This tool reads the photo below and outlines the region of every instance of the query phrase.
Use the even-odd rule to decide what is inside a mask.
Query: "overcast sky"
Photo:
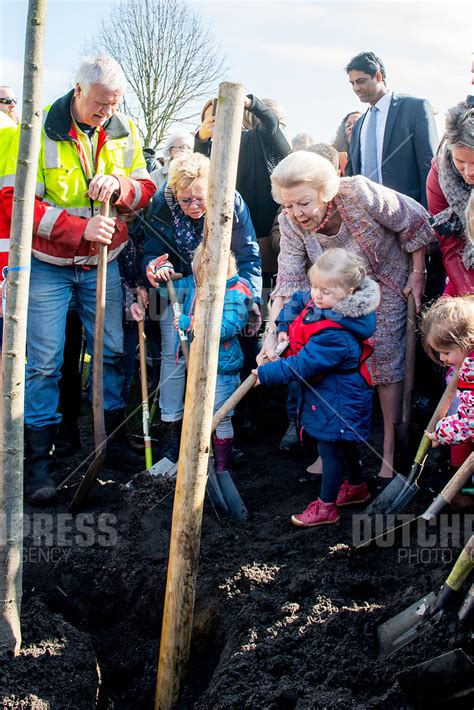
[[[381,57],[385,64],[389,89],[428,98],[438,113],[437,121],[442,130],[444,110],[466,97],[470,83],[470,58],[472,47],[472,6],[470,2],[444,2],[433,0],[429,3],[407,2],[360,1],[332,2],[253,0],[221,0],[213,2],[191,2],[211,27],[226,59],[229,70],[224,78],[244,83],[249,93],[277,98],[288,112],[288,134],[290,138],[300,131],[307,131],[318,141],[332,141],[339,122],[347,112],[361,108],[348,83],[343,67],[358,51],[371,50]],[[94,0],[49,0],[44,60],[45,67],[43,87],[44,104],[49,103],[67,91],[86,42],[94,32],[94,21],[109,14],[113,3]],[[21,96],[25,22],[27,5],[24,0],[1,0],[0,83],[10,83]]]

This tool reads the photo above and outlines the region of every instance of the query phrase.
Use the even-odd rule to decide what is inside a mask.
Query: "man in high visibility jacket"
[[[44,110],[35,202],[27,331],[26,395],[25,400],[26,488],[28,499],[36,505],[54,500],[55,487],[51,478],[54,462],[51,452],[57,427],[61,420],[58,410],[58,385],[63,358],[66,318],[69,304],[73,296],[85,331],[89,352],[93,352],[97,255],[99,243],[108,245],[108,257],[103,365],[104,369],[104,402],[106,429],[109,436],[107,466],[124,470],[140,470],[142,460],[127,448],[123,427],[113,434],[124,420],[125,404],[122,399],[123,367],[122,293],[116,258],[128,240],[128,229],[123,215],[132,215],[148,203],[156,189],[147,172],[136,129],[131,120],[116,111],[125,89],[126,81],[121,67],[111,57],[97,56],[86,59],[79,68],[75,88]],[[11,172],[5,169],[1,199],[4,211],[10,218],[15,175],[16,152],[12,147],[9,152]],[[110,199],[110,217],[100,216],[100,204]]]

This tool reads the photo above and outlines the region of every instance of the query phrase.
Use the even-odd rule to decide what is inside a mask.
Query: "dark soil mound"
[[[285,423],[271,412],[263,420],[255,442],[243,446],[248,462],[235,473],[236,482],[251,514],[248,522],[241,526],[217,518],[207,500],[204,513],[192,647],[188,673],[178,707],[185,708],[399,708],[405,705],[394,674],[460,644],[454,613],[448,613],[439,624],[403,650],[382,661],[377,658],[376,626],[440,585],[465,538],[441,540],[434,526],[435,545],[424,558],[426,530],[415,524],[389,544],[355,552],[351,549],[353,511],[345,509],[338,525],[327,529],[302,530],[290,526],[289,517],[317,497],[318,485],[298,486],[293,482],[308,462],[299,457],[280,454],[277,447]],[[83,511],[73,518],[66,511],[75,489],[65,489],[56,508],[32,514],[25,540],[24,559],[23,649],[19,658],[0,662],[0,694],[5,708],[147,709],[153,708],[174,489],[174,482],[139,474],[127,488],[127,476],[104,471]],[[425,489],[416,497],[408,511],[420,514],[433,495]],[[377,459],[371,451],[365,458],[366,472],[376,471]],[[73,460],[61,469],[59,480],[76,464]],[[454,520],[452,530],[459,530],[460,519]],[[46,516],[41,527],[38,516]]]

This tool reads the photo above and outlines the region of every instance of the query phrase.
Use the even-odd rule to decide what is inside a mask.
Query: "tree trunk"
[[[0,509],[1,513],[0,538],[0,654],[18,654],[21,642],[20,614],[22,587],[23,495],[23,434],[26,327],[33,219],[37,166],[40,144],[41,120],[41,74],[43,39],[47,0],[29,0],[26,35],[23,92],[23,107],[10,240],[6,309],[4,320],[2,382],[2,413],[0,425]]]
[[[177,700],[181,682],[186,672],[191,639],[196,582],[199,554],[203,504],[206,484],[213,408],[215,393],[220,335],[233,217],[235,186],[244,102],[244,88],[241,84],[222,83],[219,92],[219,106],[213,139],[201,265],[202,281],[197,292],[195,313],[194,338],[190,351],[189,367],[173,514],[165,601],[161,639],[155,710],[170,710]]]

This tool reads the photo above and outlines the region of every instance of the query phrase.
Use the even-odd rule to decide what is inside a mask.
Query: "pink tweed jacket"
[[[406,302],[403,292],[409,273],[409,254],[430,242],[434,235],[429,223],[429,215],[422,206],[409,197],[377,184],[362,176],[341,178],[339,191],[333,201],[343,221],[337,235],[330,236],[320,233],[306,233],[283,210],[279,217],[281,237],[277,280],[272,296],[290,297],[296,291],[309,289],[306,270],[329,247],[342,247],[358,255],[362,260],[368,272],[380,285],[381,301],[377,313],[377,329],[371,340],[374,350],[369,366],[374,384],[386,385],[403,379],[405,364]]]
[[[434,236],[426,210],[414,200],[361,176],[341,178],[339,192],[334,199],[334,204],[343,219],[338,235],[327,236],[322,233],[306,233],[288,217],[284,209],[279,217],[281,238],[276,285],[272,296],[291,296],[295,291],[308,289],[309,283],[306,274],[306,266],[308,261],[312,264],[324,250],[333,246],[343,247],[360,255],[363,259],[369,275],[402,297],[402,292],[408,277],[408,254],[429,243]]]

